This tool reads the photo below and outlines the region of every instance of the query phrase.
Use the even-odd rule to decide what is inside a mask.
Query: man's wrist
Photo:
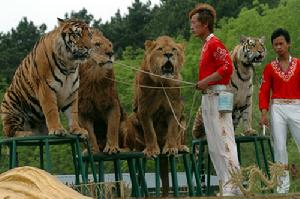
[[[268,109],[262,109],[261,112],[262,115],[265,116],[266,116],[268,111],[266,110]]]

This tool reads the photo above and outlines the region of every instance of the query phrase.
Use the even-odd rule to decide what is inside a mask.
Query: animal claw
[[[146,148],[143,152],[147,158],[156,158],[160,153],[159,147],[157,146],[155,147],[146,147]]]
[[[120,152],[120,148],[116,146],[112,146],[106,145],[106,146],[103,150],[103,152],[109,154],[109,155],[114,154]]]
[[[66,130],[63,128],[59,128],[55,129],[51,129],[49,132],[49,135],[66,136],[68,134]]]
[[[88,134],[87,130],[84,129],[79,127],[74,127],[76,128],[72,128],[70,131],[70,133],[74,135],[78,135],[79,137],[83,139],[87,139],[88,138]]]
[[[165,147],[163,150],[162,154],[174,155],[178,154],[178,149],[174,147],[173,148]]]

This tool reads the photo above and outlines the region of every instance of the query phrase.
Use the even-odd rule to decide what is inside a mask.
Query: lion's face
[[[106,69],[112,69],[113,67],[113,46],[111,42],[100,32],[94,29],[92,39],[92,43],[91,60],[99,67]]]
[[[184,49],[182,45],[174,42],[170,37],[166,36],[162,36],[157,39],[158,40],[152,41],[146,41],[145,46],[145,50],[144,67],[151,72],[161,76],[171,78],[178,77],[181,68],[183,64],[184,58],[184,53],[183,51]]]
[[[263,60],[265,57],[266,53],[266,49],[264,45],[264,37],[258,38],[252,37],[248,37],[242,36],[241,39],[242,50],[242,54],[240,55],[240,59],[241,59],[243,63],[250,64],[257,63],[255,64],[260,64]]]

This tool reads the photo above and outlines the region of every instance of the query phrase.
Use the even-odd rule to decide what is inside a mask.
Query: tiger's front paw
[[[245,136],[253,136],[257,135],[257,131],[251,128],[248,129],[243,132],[244,137]]]
[[[76,135],[83,139],[87,139],[88,137],[88,131],[82,128],[78,127],[73,127],[70,129],[70,133],[74,135]]]
[[[185,152],[189,153],[189,148],[185,145],[180,145],[178,149],[179,152]]]
[[[114,154],[120,152],[120,148],[116,145],[114,145],[106,144],[105,148],[103,150],[104,153],[108,153],[110,156],[110,154]]]
[[[149,146],[145,148],[143,152],[147,158],[157,157],[160,153],[160,149],[158,145],[153,145],[155,146]]]
[[[32,131],[16,131],[14,137],[23,137],[30,136],[34,135]]]
[[[66,136],[68,134],[66,130],[67,129],[62,128],[62,127],[58,128],[55,128],[49,129],[49,135]]]

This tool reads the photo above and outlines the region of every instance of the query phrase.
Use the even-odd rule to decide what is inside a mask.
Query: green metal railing
[[[211,191],[210,175],[213,168],[211,162],[209,154],[206,149],[206,154],[202,152],[204,152],[207,145],[207,141],[205,137],[204,139],[194,140],[192,142],[192,150],[193,154],[192,161],[192,171],[194,172],[196,180],[196,194],[200,196],[204,194],[203,191],[205,191],[205,195],[209,195]],[[269,136],[236,136],[235,139],[237,146],[238,158],[241,165],[242,165],[242,157],[241,144],[246,143],[253,143],[254,146],[256,163],[261,170],[262,166],[259,150],[259,143],[261,147],[261,152],[262,159],[264,163],[264,167],[266,174],[270,177],[268,160],[265,148],[266,143],[269,148],[270,155],[272,163],[274,160],[274,156],[270,138]],[[201,175],[205,174],[207,172],[207,177],[206,186],[204,190],[200,180],[201,179]],[[205,164],[204,165],[205,156],[207,156],[206,161],[208,167],[204,168]],[[198,151],[197,158],[196,156],[196,150]]]
[[[9,169],[17,167],[18,156],[17,153],[17,148],[20,146],[35,146],[39,147],[39,152],[40,168],[45,170],[50,173],[52,169],[50,149],[50,146],[55,145],[70,145],[72,150],[72,155],[76,179],[75,183],[77,184],[84,183],[88,182],[84,167],[80,145],[80,143],[84,143],[88,150],[88,156],[86,157],[90,159],[90,165],[92,169],[94,178],[96,181],[96,176],[95,167],[93,163],[93,156],[92,156],[89,143],[85,140],[82,139],[77,136],[70,135],[66,136],[59,136],[50,135],[46,136],[36,136],[18,137],[4,138],[0,138],[0,153],[3,146],[7,146],[9,149]],[[80,183],[80,174],[82,180]],[[1,158],[1,152],[0,154],[0,160]]]

